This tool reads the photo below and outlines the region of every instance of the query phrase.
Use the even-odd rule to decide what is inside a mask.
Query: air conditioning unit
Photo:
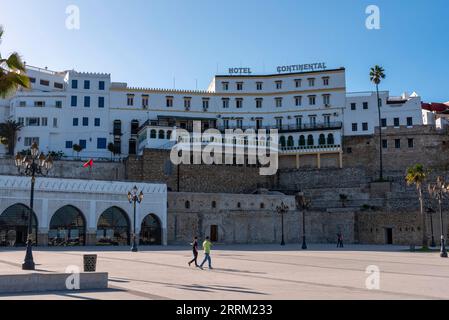
[[[326,109],[327,108],[331,107],[331,105],[329,104],[325,104]]]

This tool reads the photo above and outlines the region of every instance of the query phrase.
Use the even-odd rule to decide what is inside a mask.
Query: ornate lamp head
[[[142,202],[144,197],[144,195],[142,191],[139,193],[139,202]]]
[[[16,167],[20,167],[22,165],[24,158],[20,153],[17,153],[15,159],[15,165]]]
[[[33,157],[37,157],[39,153],[39,148],[37,143],[35,142],[34,141],[31,147],[31,154]]]
[[[44,167],[45,167],[47,171],[51,170],[53,166],[53,160],[51,156],[49,156],[45,159],[44,163]]]

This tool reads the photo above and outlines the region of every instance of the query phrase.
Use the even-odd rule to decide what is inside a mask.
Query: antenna
[[[195,79],[196,90],[198,90],[198,79]]]
[[[177,88],[176,87],[176,80],[174,76],[173,78],[173,89]]]

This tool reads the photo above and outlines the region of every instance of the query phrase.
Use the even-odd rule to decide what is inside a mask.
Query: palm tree
[[[75,144],[72,146],[73,152],[74,150],[77,154],[78,159],[79,157],[79,153],[84,149],[81,145],[77,144]]]
[[[13,52],[9,57],[5,59],[0,55],[0,97],[4,98],[13,93],[20,87],[30,88],[30,82],[28,77],[25,73],[25,66],[17,52]],[[4,31],[2,26],[0,26],[0,44]]]
[[[8,155],[14,155],[14,151],[17,138],[17,133],[22,129],[23,125],[13,120],[7,120],[6,122],[2,123],[0,123],[0,142],[8,147]]]
[[[380,163],[380,167],[379,180],[382,181],[383,179],[383,165],[382,148],[383,150],[382,143],[382,133],[381,112],[380,108],[381,106],[381,102],[379,96],[379,85],[381,82],[385,77],[384,69],[381,67],[377,65],[374,66],[374,67],[370,69],[370,81],[374,83],[376,86],[376,91],[378,111],[379,129],[379,145]]]
[[[111,153],[111,162],[113,159],[113,157],[115,154],[116,149],[115,148],[114,143],[110,142],[107,147],[108,151]]]
[[[424,169],[423,164],[416,164],[416,165],[408,168],[406,175],[406,181],[408,185],[415,185],[417,189],[420,205],[420,210],[422,230],[422,244],[423,248],[428,248],[428,243],[426,221],[426,217],[424,213],[424,201],[423,197],[422,186],[426,179],[428,175],[428,171]]]

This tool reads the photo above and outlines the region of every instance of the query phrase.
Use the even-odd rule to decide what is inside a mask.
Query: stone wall
[[[110,180],[125,180],[125,167],[123,162],[94,162],[94,166],[91,171],[87,168],[82,167],[86,161],[75,161],[77,160],[70,161],[62,160],[60,161],[54,161],[54,166],[48,174],[48,177],[76,179]],[[4,158],[0,160],[0,175],[19,175],[13,159]]]
[[[382,139],[387,141],[388,147],[383,149],[383,164],[385,172],[392,171],[398,171],[405,172],[406,168],[417,163],[420,163],[427,167],[437,168],[447,170],[449,167],[449,135],[447,129],[440,130],[430,126],[417,126],[409,128],[402,126],[398,128],[392,128],[382,129]],[[346,136],[343,141],[344,149],[343,161],[344,167],[357,167],[366,169],[370,176],[376,177],[379,169],[379,149],[380,143],[378,133],[378,129],[376,129],[376,134],[367,136]],[[400,140],[400,148],[395,148],[395,140]],[[413,139],[413,147],[408,147],[408,139]]]
[[[274,177],[260,176],[258,167],[245,165],[240,166],[220,165],[180,165],[179,167],[171,164],[169,157],[169,151],[163,150],[145,149],[142,157],[130,157],[126,162],[127,178],[131,180],[139,180],[166,183],[170,191],[177,191],[179,182],[179,192],[185,192],[234,193],[248,193],[252,192],[259,187],[271,188],[273,185]],[[179,171],[179,180],[178,177],[178,169]]]
[[[203,238],[210,235],[212,224],[218,227],[218,243],[280,243],[282,231],[281,224],[281,216],[277,213],[276,208],[282,201],[291,208],[284,216],[284,235],[286,243],[299,243],[302,238],[302,213],[295,209],[295,200],[293,196],[277,195],[210,194],[198,193],[175,193],[171,192],[168,196],[168,242],[172,244],[185,244],[190,242],[195,235]],[[335,241],[336,235],[339,231],[343,233],[348,242],[354,242],[354,212],[341,212],[337,214],[313,210],[306,213],[306,229],[307,241],[315,243],[326,243]]]

